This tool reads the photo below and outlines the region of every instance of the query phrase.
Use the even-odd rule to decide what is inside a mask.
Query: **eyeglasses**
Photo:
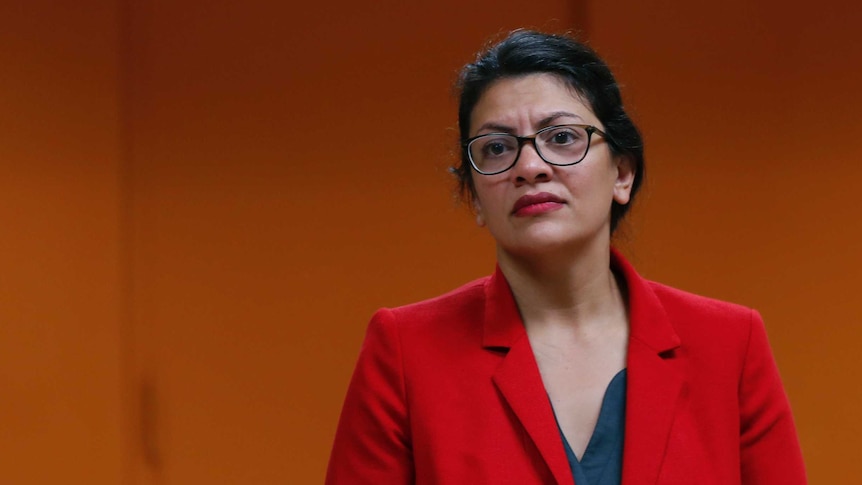
[[[567,166],[577,164],[585,158],[589,149],[592,135],[596,133],[609,140],[608,134],[591,125],[570,124],[549,126],[540,130],[531,136],[521,136],[505,133],[492,133],[480,135],[466,140],[465,145],[470,163],[477,172],[484,175],[495,175],[506,171],[514,167],[521,153],[524,143],[531,142],[540,158],[548,164],[559,166]]]

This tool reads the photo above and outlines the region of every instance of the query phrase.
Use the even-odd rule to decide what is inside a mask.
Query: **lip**
[[[512,210],[512,214],[518,216],[526,216],[544,213],[556,210],[562,207],[566,203],[563,199],[553,194],[544,192],[542,193],[525,195],[519,198],[515,203]]]

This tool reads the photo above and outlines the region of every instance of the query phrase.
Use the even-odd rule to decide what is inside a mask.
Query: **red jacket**
[[[494,275],[473,282],[443,296],[399,308],[379,310],[372,319],[345,399],[325,483],[357,485],[434,484],[574,484],[563,445],[521,318],[507,282],[498,268]],[[686,293],[641,278],[617,252],[612,253],[612,266],[625,277],[628,289],[630,329],[622,484],[796,485],[806,483],[801,453],[791,413],[759,314],[751,309]]]

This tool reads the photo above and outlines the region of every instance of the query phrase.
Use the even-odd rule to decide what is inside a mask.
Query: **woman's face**
[[[530,143],[524,144],[516,164],[509,171],[494,175],[472,174],[476,193],[475,208],[479,225],[488,227],[500,250],[513,255],[524,255],[568,247],[574,248],[591,244],[610,244],[610,211],[613,200],[623,205],[628,203],[634,175],[630,161],[623,157],[613,157],[607,143],[601,135],[593,134],[588,154],[580,163],[569,166],[554,166],[543,161]],[[547,126],[569,124],[583,124],[605,129],[588,106],[557,76],[543,73],[497,80],[487,89],[473,109],[470,125],[470,136],[496,132],[530,135]]]

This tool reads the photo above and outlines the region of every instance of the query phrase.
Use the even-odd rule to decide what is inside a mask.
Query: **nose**
[[[511,170],[511,175],[517,185],[526,184],[530,184],[547,180],[551,178],[551,166],[540,157],[536,149],[534,140],[523,143],[519,156],[514,166]]]

